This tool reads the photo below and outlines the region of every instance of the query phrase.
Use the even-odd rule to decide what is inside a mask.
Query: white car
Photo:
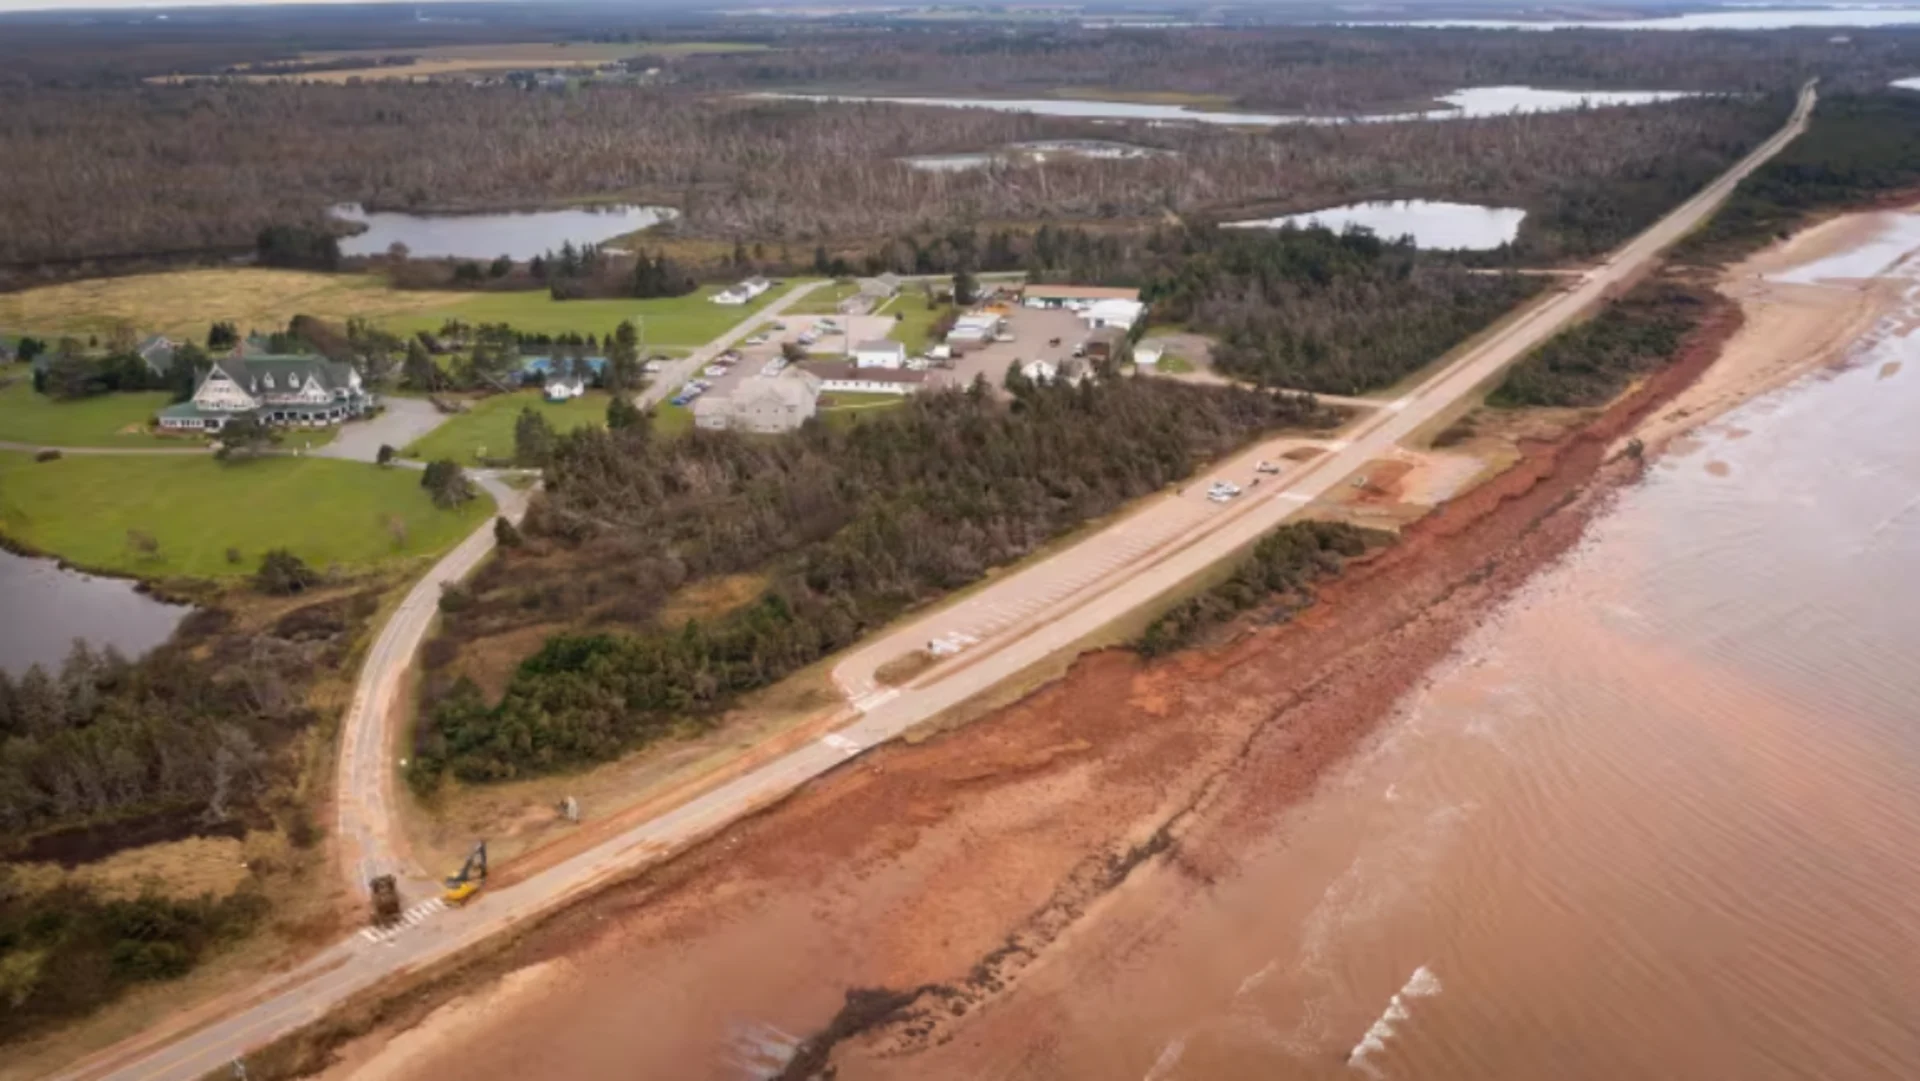
[[[1207,497],[1209,500],[1218,504],[1224,504],[1229,502],[1235,498],[1235,494],[1223,491],[1215,490],[1209,492]]]
[[[763,334],[756,334],[744,339],[743,344],[750,346],[759,346],[767,343],[769,339],[767,335]]]
[[[1276,474],[1281,472],[1281,467],[1273,462],[1266,460],[1262,460],[1256,464],[1256,472],[1264,474]]]
[[[1209,493],[1222,493],[1230,497],[1240,494],[1242,489],[1237,485],[1227,481],[1216,481],[1209,488]]]

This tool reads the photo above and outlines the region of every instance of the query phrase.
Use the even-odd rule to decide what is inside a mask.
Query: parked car
[[[1262,460],[1256,464],[1256,472],[1264,474],[1276,474],[1281,472],[1281,467],[1275,463],[1267,460]]]

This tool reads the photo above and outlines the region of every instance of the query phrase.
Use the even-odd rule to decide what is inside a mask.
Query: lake
[[[1227,223],[1233,228],[1325,227],[1339,232],[1351,226],[1365,227],[1387,241],[1410,235],[1418,248],[1438,250],[1490,250],[1514,241],[1527,211],[1519,209],[1419,200],[1402,200],[1387,202],[1369,202],[1272,218]]]
[[[1474,118],[1524,113],[1558,112],[1581,108],[1649,104],[1700,95],[1676,91],[1565,91],[1516,86],[1466,88],[1437,98],[1446,108],[1414,112],[1333,115],[1273,114],[1200,110],[1188,106],[1063,99],[1011,99],[784,93],[760,93],[747,97],[827,103],[874,103],[981,109],[1083,119],[1142,120],[1159,124],[1194,123],[1240,126],[1274,126],[1297,124],[1373,123]]]
[[[901,158],[901,162],[914,168],[929,171],[961,171],[983,167],[999,161],[1028,161],[1041,164],[1053,155],[1103,160],[1135,160],[1158,156],[1172,156],[1174,152],[1113,141],[1068,139],[1028,141],[1010,144],[1001,151],[929,155]]]
[[[0,622],[0,669],[16,677],[36,663],[55,673],[70,651],[73,639],[84,639],[96,648],[113,647],[132,659],[165,642],[192,608],[165,603],[138,591],[133,581],[93,576],[62,569],[53,560],[28,558],[0,549],[0,611],[7,614]]]
[[[484,214],[414,214],[382,211],[368,212],[359,204],[340,204],[329,209],[334,219],[366,225],[366,231],[340,240],[341,253],[348,256],[384,255],[395,242],[405,244],[411,257],[485,259],[506,255],[518,261],[558,250],[564,243],[596,244],[655,225],[678,215],[673,208],[630,205]]]
[[[1539,31],[1582,29],[1672,31],[1709,30],[1768,30],[1790,28],[1870,28],[1920,24],[1920,7],[1867,7],[1779,9],[1764,8],[1690,13],[1649,19],[1603,20],[1562,20],[1444,19],[1395,21],[1343,21],[1335,25],[1359,27],[1377,26],[1443,29],[1506,29]]]

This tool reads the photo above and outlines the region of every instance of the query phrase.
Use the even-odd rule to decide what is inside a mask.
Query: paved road
[[[333,442],[309,452],[312,456],[377,463],[380,446],[387,445],[399,452],[451,419],[449,415],[443,414],[427,400],[390,394],[382,398],[383,411],[374,418],[343,425]]]
[[[859,719],[595,847],[509,886],[486,891],[464,909],[416,913],[417,923],[389,936],[354,936],[268,985],[254,1003],[183,1037],[160,1034],[127,1042],[60,1076],[118,1081],[187,1081],[320,1017],[348,997],[395,973],[446,957],[573,899],[653,858],[683,848],[858,754],[1067,646],[1161,593],[1278,524],[1344,476],[1459,400],[1652,262],[1666,246],[1700,223],[1738,180],[1801,130],[1814,99],[1809,86],[1788,126],[1718,181],[1614,254],[1571,289],[1541,302],[1407,396],[1377,411],[1322,458],[1222,509],[1175,498],[1155,505],[1181,508],[1165,520],[1166,535],[1148,538],[1134,515],[1113,527],[1119,536],[1146,540],[1145,545],[1047,607],[1012,620],[907,688],[863,692]],[[1030,573],[1080,557],[1078,548],[998,583],[969,599],[1007,603],[1024,599]],[[954,608],[917,621],[888,639],[920,646],[941,631]],[[835,671],[854,673],[885,652],[884,642],[858,652]],[[373,670],[402,666],[405,658],[385,651]],[[368,781],[349,776],[350,790]],[[383,759],[378,774],[392,783]]]
[[[669,361],[635,400],[642,410],[658,404],[667,399],[715,358],[749,335],[755,327],[775,319],[808,294],[828,283],[824,281],[814,281],[795,286],[782,296],[745,319],[725,334],[678,361]]]

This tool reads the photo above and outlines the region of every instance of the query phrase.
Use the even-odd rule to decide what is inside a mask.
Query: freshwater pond
[[[1274,126],[1296,124],[1380,123],[1419,120],[1443,120],[1564,111],[1587,107],[1651,104],[1699,95],[1678,91],[1566,91],[1517,86],[1496,86],[1463,89],[1437,98],[1448,107],[1424,111],[1376,114],[1311,115],[1210,111],[1184,106],[1126,102],[1055,99],[1012,99],[788,93],[761,93],[748,97],[833,103],[876,103],[981,109],[1083,119],[1142,120],[1154,123],[1198,123],[1237,126]]]
[[[564,244],[596,244],[673,219],[677,212],[667,207],[620,205],[521,212],[470,214],[416,214],[366,210],[361,205],[349,203],[334,206],[328,211],[335,219],[366,225],[365,231],[340,240],[341,254],[349,256],[384,255],[395,242],[404,244],[413,258],[490,259],[506,254],[519,262],[558,249]]]
[[[1521,209],[1421,200],[1401,200],[1360,203],[1279,217],[1228,223],[1231,228],[1323,227],[1339,232],[1351,226],[1365,227],[1386,241],[1409,235],[1418,248],[1433,250],[1491,250],[1514,241],[1527,212]]]
[[[74,639],[83,639],[96,649],[112,646],[131,659],[165,642],[193,608],[165,603],[137,590],[134,581],[99,577],[64,569],[52,560],[25,557],[0,549],[0,633],[0,669],[17,678],[35,663],[54,674],[68,655]]]
[[[983,167],[996,162],[1021,160],[1042,163],[1052,156],[1074,157],[1102,160],[1135,160],[1158,156],[1171,156],[1174,152],[1113,141],[1068,139],[1029,141],[1010,144],[1000,151],[929,155],[901,158],[902,163],[926,171],[963,171]]]

